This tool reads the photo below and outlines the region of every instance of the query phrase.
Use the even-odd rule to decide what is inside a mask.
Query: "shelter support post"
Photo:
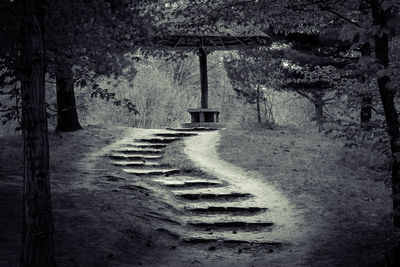
[[[200,71],[201,91],[201,108],[208,108],[208,87],[207,68],[207,55],[204,49],[201,47],[198,54],[199,55],[200,67]]]

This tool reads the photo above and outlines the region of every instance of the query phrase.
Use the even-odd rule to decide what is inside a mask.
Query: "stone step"
[[[259,251],[258,249],[269,248],[275,249],[282,248],[289,245],[285,238],[283,238],[279,235],[274,234],[273,227],[260,227],[263,229],[257,229],[259,226],[252,229],[250,228],[233,228],[224,230],[222,229],[216,229],[204,231],[200,231],[197,227],[188,227],[186,233],[181,235],[183,241],[187,242],[188,244],[197,245],[220,244],[227,248],[236,248],[240,247],[244,249],[243,245],[248,248],[252,247]]]
[[[168,130],[183,132],[202,131],[213,131],[218,130],[217,128],[207,127],[191,127],[189,128],[165,128]]]
[[[124,144],[124,146],[129,147],[142,148],[146,148],[161,149],[166,147],[168,145],[166,144],[157,144],[145,143],[141,143],[137,142],[137,143],[128,144]]]
[[[179,140],[179,138],[169,137],[156,137],[152,138],[147,138],[139,139],[138,141],[140,142],[156,144],[166,144],[171,143],[175,141]]]
[[[262,207],[260,203],[258,203],[258,199],[251,194],[245,197],[233,198],[226,197],[226,198],[222,197],[216,200],[211,198],[209,199],[203,199],[200,201],[187,201],[180,206],[180,208],[185,210],[199,208],[204,208],[217,206],[226,207]],[[215,212],[205,213],[201,214],[201,212],[195,214],[191,212],[187,212],[188,216],[211,216],[218,215],[237,216],[242,214],[237,213],[232,212],[221,213]],[[260,214],[264,214],[261,212],[257,213],[255,212],[253,213],[249,213],[243,214],[247,216],[251,215]],[[175,193],[181,194],[183,193],[173,189],[172,193],[177,194]],[[224,189],[224,187],[215,187],[214,189]],[[231,192],[227,192],[222,192],[223,195]],[[241,191],[232,190],[232,192],[239,192]],[[200,188],[198,189],[192,189],[195,190],[199,190],[204,188]]]
[[[181,216],[185,221],[190,222],[206,223],[221,222],[229,222],[233,221],[237,222],[257,223],[262,222],[273,222],[270,217],[270,213],[265,212],[253,213],[236,213],[230,212],[220,213],[216,212],[204,213],[198,213],[194,214],[189,212],[186,213]],[[201,205],[201,202],[196,203]]]
[[[197,206],[199,207],[187,207],[184,209],[190,212],[202,214],[219,214],[223,213],[232,214],[254,214],[266,211],[267,209],[268,208],[252,207],[248,207],[228,206],[213,206],[203,207]]]
[[[114,153],[131,154],[144,154],[148,155],[155,154],[159,154],[163,153],[163,150],[159,149],[145,148],[119,148],[121,149],[111,151]]]
[[[236,221],[227,221],[205,222],[199,222],[195,221],[197,222],[188,222],[188,225],[198,228],[202,228],[207,231],[214,230],[221,230],[219,229],[227,230],[231,229],[240,228],[242,232],[244,229],[242,228],[246,228],[246,230],[255,230],[267,228],[271,228],[274,224],[271,222],[258,222]]]
[[[245,193],[234,192],[228,193],[198,193],[194,192],[192,193],[176,193],[175,195],[178,197],[188,200],[196,201],[197,200],[207,200],[220,201],[224,201],[231,200],[229,201],[239,200],[244,198],[248,198],[252,196],[251,194]]]
[[[199,179],[197,180],[190,180],[186,181],[176,180],[160,181],[162,184],[168,187],[173,188],[181,189],[197,187],[213,187],[220,186],[224,185],[216,181]]]
[[[256,240],[236,239],[234,238],[230,239],[218,238],[198,236],[198,237],[193,236],[193,237],[184,238],[183,241],[187,244],[196,245],[201,244],[208,244],[206,245],[215,244],[220,244],[228,247],[230,246],[237,247],[243,245],[245,245],[257,247],[268,249],[269,252],[273,252],[275,248],[276,249],[282,248],[285,244],[281,242],[275,241],[264,241]]]
[[[165,177],[157,179],[157,178],[153,180],[161,183],[166,182],[171,182],[171,183],[175,182],[179,183],[181,182],[200,181],[204,181],[215,182],[224,183],[224,181],[212,178],[201,178],[197,176],[193,175],[174,175],[176,176]]]
[[[177,138],[182,137],[186,137],[195,136],[199,134],[193,133],[187,133],[183,132],[179,132],[177,133],[159,133],[155,134],[155,136],[164,137],[173,137]]]
[[[160,155],[154,155],[136,154],[131,154],[129,155],[121,153],[114,153],[108,156],[114,160],[134,161],[146,161],[144,162],[150,161],[159,160],[163,157]]]
[[[161,164],[157,162],[153,162],[135,161],[113,161],[112,164],[117,166],[130,167],[160,167],[161,165]]]
[[[123,171],[127,173],[132,174],[139,176],[145,176],[162,175],[166,175],[178,173],[181,171],[178,169],[150,169],[152,170],[146,169],[134,169],[124,168]]]

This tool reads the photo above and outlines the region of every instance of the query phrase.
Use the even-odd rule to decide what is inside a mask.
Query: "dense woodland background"
[[[399,1],[387,0],[316,1],[312,0],[280,1],[210,1],[206,0],[192,1],[145,0],[139,1],[108,0],[90,1],[82,0],[66,1],[1,0],[0,5],[0,113],[2,124],[0,136],[9,136],[22,129],[25,142],[25,169],[33,171],[25,174],[25,183],[32,184],[41,179],[49,183],[48,166],[47,130],[73,131],[92,124],[106,124],[148,128],[160,128],[178,125],[190,119],[185,109],[199,106],[200,89],[198,59],[193,50],[179,52],[155,47],[151,37],[178,34],[207,35],[269,35],[274,45],[250,50],[216,52],[209,50],[209,73],[210,107],[221,110],[221,120],[228,125],[239,125],[244,128],[255,127],[273,128],[277,125],[293,125],[299,130],[314,127],[324,136],[346,140],[346,146],[361,146],[387,154],[387,165],[381,168],[392,169],[392,176],[386,180],[393,187],[394,203],[394,227],[400,227],[400,137],[398,120],[400,75],[400,38]],[[38,206],[29,208],[51,210],[47,202],[50,192],[47,186],[40,187],[37,196],[44,201]],[[36,242],[29,239],[40,226],[24,228],[27,238],[25,242]],[[26,224],[37,222],[27,215]],[[31,205],[27,197],[24,201],[27,206]],[[43,222],[50,225],[50,216]]]
[[[79,120],[82,126],[99,124],[118,125],[123,125],[142,128],[162,128],[174,126],[190,121],[190,117],[186,110],[191,107],[198,107],[200,96],[199,71],[198,57],[192,53],[186,58],[175,61],[169,61],[163,58],[146,58],[138,62],[133,63],[137,72],[132,81],[121,78],[100,77],[97,81],[101,89],[105,89],[114,94],[116,99],[128,99],[135,104],[138,113],[132,112],[126,107],[115,105],[114,101],[91,95],[92,87],[76,87],[75,91],[77,108]],[[257,104],[253,98],[249,99],[235,92],[223,63],[237,53],[233,52],[215,52],[208,57],[209,64],[210,106],[216,108],[221,111],[221,120],[227,125],[248,123],[250,125],[258,123]],[[313,104],[294,92],[287,92],[268,86],[261,88],[260,105],[260,124],[269,126],[275,123],[281,125],[292,125],[300,127],[308,127],[316,124],[312,122],[314,114]],[[55,129],[57,124],[57,102],[55,81],[48,78],[46,86],[46,101],[48,103],[49,129]],[[20,125],[18,120],[10,120],[1,128],[2,135],[13,134]],[[14,105],[13,100],[5,99],[4,105]],[[248,91],[257,90],[255,85],[250,85]],[[358,117],[357,111],[352,115]]]

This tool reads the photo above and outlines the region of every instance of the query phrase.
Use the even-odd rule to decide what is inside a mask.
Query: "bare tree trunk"
[[[257,86],[256,104],[257,105],[256,109],[257,107],[257,114],[258,122],[261,123],[261,118],[260,103],[260,88],[261,87]]]
[[[315,110],[315,117],[316,123],[320,131],[323,124],[323,118],[324,114],[323,113],[323,109],[324,103],[322,94],[318,93],[314,93],[313,96],[313,102]]]
[[[45,70],[42,28],[43,24],[43,15],[42,11],[43,1],[22,0],[23,18],[23,29],[22,34],[23,46],[21,66],[22,110],[22,131],[24,143],[24,178],[22,252],[20,266],[30,266],[40,267],[55,266],[53,251],[53,230],[51,204],[49,169],[49,151],[46,108],[45,103]]]
[[[57,126],[55,130],[65,132],[70,131],[74,131],[82,129],[82,128],[79,122],[78,117],[75,99],[74,87],[72,65],[65,60],[67,59],[60,59],[58,64],[58,69],[56,73],[57,102]]]
[[[396,266],[400,266],[400,246],[399,242],[400,234],[400,139],[398,114],[394,104],[394,98],[396,90],[388,88],[389,78],[386,74],[378,78],[378,86],[384,110],[387,126],[387,131],[390,138],[391,151],[392,155],[392,186],[393,208],[393,217],[394,231],[396,243],[396,249],[395,253],[396,257]],[[386,70],[389,65],[389,38],[388,34],[384,33],[380,36],[375,35],[375,53],[378,63]],[[383,27],[387,27],[390,11],[390,9],[383,10],[379,0],[371,0],[373,24]]]

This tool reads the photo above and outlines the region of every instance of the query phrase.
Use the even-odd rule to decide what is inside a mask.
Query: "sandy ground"
[[[195,137],[187,139],[187,153],[194,163],[189,160],[186,164],[196,166],[211,175],[243,185],[243,190],[250,190],[275,211],[273,219],[288,231],[280,235],[281,239],[292,245],[286,249],[269,254],[262,251],[250,250],[243,253],[235,248],[210,250],[208,246],[198,245],[187,245],[180,235],[176,235],[171,229],[182,229],[182,222],[179,218],[185,215],[182,211],[176,208],[169,192],[145,177],[132,177],[111,164],[107,154],[117,146],[160,131],[119,127],[89,127],[84,130],[73,133],[50,133],[52,197],[54,215],[56,258],[58,266],[232,266],[298,266],[318,262],[315,266],[346,266],[332,259],[331,255],[337,256],[334,250],[350,237],[340,238],[340,234],[351,228],[351,211],[343,211],[346,216],[328,217],[316,216],[314,222],[310,221],[314,209],[330,214],[332,207],[324,205],[323,200],[308,195],[309,192],[301,192],[260,175],[264,171],[244,170],[223,161],[215,152],[219,135],[205,134],[199,139]],[[22,190],[20,136],[0,139],[0,162],[2,163],[0,171],[0,266],[17,266],[21,224],[21,194]],[[340,231],[331,231],[324,219],[343,219]],[[313,182],[314,191],[326,192],[329,187]],[[353,216],[363,216],[363,209],[353,211]],[[356,198],[359,206],[369,204]],[[264,190],[270,193],[264,196],[260,192]],[[248,184],[243,181],[255,183],[257,187]],[[312,254],[308,249],[311,244],[313,249]],[[332,248],[325,247],[334,242]],[[377,217],[386,212],[382,210]],[[386,200],[381,203],[384,208]],[[368,191],[371,187],[363,187]],[[307,200],[310,204],[307,208]]]

